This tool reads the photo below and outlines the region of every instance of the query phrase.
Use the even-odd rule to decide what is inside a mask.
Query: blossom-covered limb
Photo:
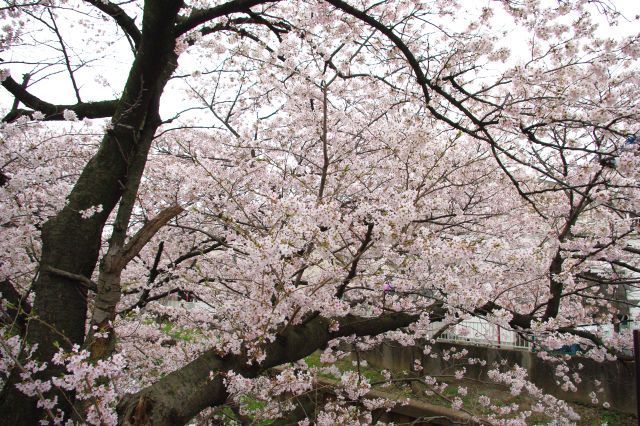
[[[319,316],[306,323],[289,327],[272,342],[265,345],[264,350],[266,357],[261,363],[257,363],[246,354],[220,356],[216,350],[207,351],[189,364],[169,374],[151,386],[142,390],[136,394],[125,396],[119,404],[120,424],[127,425],[170,425],[183,424],[206,407],[218,405],[224,403],[228,397],[225,381],[226,373],[232,371],[245,377],[255,377],[270,368],[290,362],[295,362],[323,347],[332,339],[353,334],[359,336],[370,336],[405,327],[418,320],[419,315],[410,315],[402,313],[393,313],[374,318],[360,318],[353,316],[338,319],[340,326],[337,331],[331,331],[331,320]]]

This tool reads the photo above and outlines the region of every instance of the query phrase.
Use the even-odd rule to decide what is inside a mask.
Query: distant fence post
[[[636,407],[637,421],[637,425],[640,426],[640,349],[640,341],[639,332],[636,328],[633,331],[634,357],[635,361],[636,381]]]

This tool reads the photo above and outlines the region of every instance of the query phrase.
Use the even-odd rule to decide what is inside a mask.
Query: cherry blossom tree
[[[69,419],[96,424],[184,424],[192,419],[210,423],[225,403],[240,408],[247,394],[264,402],[263,417],[280,418],[297,410],[291,400],[310,391],[317,369],[299,361],[320,349],[328,362],[344,355],[345,343],[364,350],[390,339],[410,346],[474,316],[515,330],[548,350],[579,342],[585,356],[601,359],[627,356],[631,340],[628,330],[618,327],[640,270],[637,245],[638,177],[638,35],[598,38],[598,28],[625,20],[609,3],[578,1],[550,3],[503,1],[480,8],[454,1],[382,2],[232,0],[225,2],[164,0],[128,1],[6,1],[2,9],[2,85],[7,95],[0,145],[2,339],[0,415],[11,424],[64,423]],[[338,399],[319,408],[313,421],[320,424],[371,423],[370,411],[390,404],[365,398],[370,385],[356,373],[341,373]],[[528,382],[522,368],[490,370],[489,378],[540,400],[536,408],[571,423],[577,414]],[[522,424],[531,413],[496,406],[486,396],[478,403],[494,410],[484,422]],[[579,379],[561,366],[556,371],[570,389],[579,386]],[[190,309],[163,302],[173,295],[198,302]],[[439,382],[424,372],[426,383],[437,391]],[[459,398],[450,401],[455,410],[468,410]]]

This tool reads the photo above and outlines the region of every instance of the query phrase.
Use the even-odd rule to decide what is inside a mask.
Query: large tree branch
[[[118,406],[120,424],[137,425],[167,425],[184,424],[199,412],[208,407],[223,404],[228,398],[226,378],[230,372],[249,378],[256,377],[268,369],[290,362],[297,361],[326,346],[331,339],[348,336],[372,336],[405,327],[417,321],[420,316],[416,314],[398,313],[392,313],[373,318],[366,318],[349,315],[331,320],[318,315],[304,323],[288,327],[279,334],[274,341],[262,347],[265,358],[258,365],[246,352],[222,356],[215,350],[205,352],[191,363],[159,380],[154,384],[133,395],[128,395],[121,400]],[[515,313],[509,325],[515,328],[528,329],[534,317]],[[502,307],[492,302],[489,302],[474,311],[474,314],[483,316]],[[445,311],[440,304],[431,307],[430,318],[437,321],[445,318]],[[596,342],[593,336],[581,331],[567,328],[558,331],[572,333]],[[339,327],[335,332],[332,329],[337,321]]]
[[[255,377],[268,369],[285,363],[297,361],[326,346],[331,339],[353,335],[359,336],[376,335],[407,326],[418,320],[419,314],[392,313],[373,318],[361,318],[350,315],[333,321],[329,319],[319,316],[308,322],[289,327],[263,348],[265,359],[259,364],[252,361],[251,357],[246,354],[220,356],[216,350],[209,350],[182,368],[164,377],[154,384],[133,395],[125,396],[118,405],[120,424],[137,425],[174,425],[183,424],[205,408],[222,404],[228,397],[225,381],[228,372],[232,371],[245,377]],[[339,325],[338,331],[330,331],[330,326],[336,320]],[[434,309],[434,315],[441,317],[440,307]]]
[[[117,100],[113,100],[92,102],[85,102],[69,105],[57,105],[44,101],[30,93],[9,75],[1,84],[8,91],[20,102],[33,110],[31,111],[23,109],[14,109],[1,120],[5,122],[11,122],[22,116],[28,116],[32,118],[32,114],[36,111],[43,113],[45,120],[64,120],[63,111],[68,110],[73,111],[79,119],[88,118],[100,118],[111,117],[115,112],[118,102]]]
[[[557,331],[561,333],[568,333],[589,340],[598,347],[606,347],[604,341],[598,336],[590,331],[577,328],[575,326],[559,327]],[[534,318],[532,315],[525,315],[511,312],[513,316],[509,324],[514,330],[524,330],[529,329]],[[477,315],[484,316],[498,309],[503,309],[502,307],[493,302],[488,302],[483,306],[475,310],[473,314]],[[621,360],[627,360],[631,358],[628,355],[611,347],[607,348],[610,353],[616,356]]]
[[[563,327],[558,329],[559,332],[572,334],[578,337],[586,339],[590,341],[594,344],[599,347],[607,347],[608,352],[616,356],[619,360],[624,361],[631,361],[634,359],[633,356],[628,355],[621,351],[612,347],[608,347],[600,337],[593,333],[586,330],[577,329],[573,327]]]

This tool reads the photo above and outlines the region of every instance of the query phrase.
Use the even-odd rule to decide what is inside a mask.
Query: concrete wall
[[[432,348],[432,353],[440,353],[455,346],[459,350],[463,348],[469,352],[467,357],[487,360],[487,365],[505,360],[511,365],[516,364],[527,369],[531,381],[546,392],[564,400],[591,405],[590,392],[595,391],[600,402],[609,401],[612,409],[631,414],[636,414],[635,387],[635,366],[632,362],[610,361],[600,363],[577,356],[572,357],[568,362],[571,372],[579,371],[582,381],[578,386],[577,392],[564,392],[556,382],[555,369],[557,364],[542,360],[534,353],[528,351],[501,349],[479,346],[468,346],[439,342]],[[415,359],[419,359],[427,375],[452,374],[451,363],[443,360],[441,356],[434,358],[423,354],[421,347],[402,347],[396,344],[383,344],[378,348],[363,355],[369,364],[377,368],[382,368],[394,371],[411,371]],[[487,368],[456,361],[466,368],[468,377],[486,379]],[[598,393],[598,388],[604,388],[604,392]],[[578,370],[578,363],[583,365],[582,369]],[[595,385],[596,380],[601,382],[600,386]]]

